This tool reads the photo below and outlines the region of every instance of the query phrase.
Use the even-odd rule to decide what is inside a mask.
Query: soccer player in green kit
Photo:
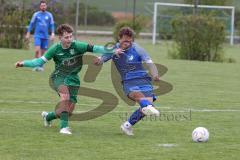
[[[15,63],[16,68],[21,67],[29,67],[33,68],[34,67],[41,66],[51,59],[55,62],[55,69],[50,77],[53,88],[56,90],[60,97],[60,102],[57,108],[54,112],[42,112],[42,116],[44,121],[44,126],[51,126],[51,121],[55,119],[60,118],[60,133],[69,135],[72,134],[68,125],[68,120],[72,113],[74,109],[75,105],[77,101],[77,96],[80,84],[80,80],[79,79],[78,74],[81,70],[82,66],[82,56],[87,52],[106,54],[108,51],[105,50],[104,46],[92,45],[81,41],[73,40],[73,30],[71,26],[67,24],[62,24],[57,28],[57,32],[60,40],[60,42],[53,45],[47,51],[42,57],[30,60],[19,61]]]

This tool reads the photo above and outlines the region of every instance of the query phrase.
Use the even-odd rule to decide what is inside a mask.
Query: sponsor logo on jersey
[[[63,53],[58,53],[57,55],[61,56],[65,54]]]
[[[74,55],[75,53],[74,49],[71,49],[70,52],[71,55]]]
[[[133,55],[129,55],[128,57],[128,61],[132,61],[134,58],[134,56]]]

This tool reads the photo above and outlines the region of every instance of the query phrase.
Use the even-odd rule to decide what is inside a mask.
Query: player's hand
[[[29,40],[30,36],[30,32],[27,32],[26,37],[25,35],[26,40]]]
[[[54,41],[54,38],[55,36],[53,32],[50,37],[50,40],[53,41]]]
[[[15,67],[18,68],[19,67],[23,67],[23,62],[21,61],[19,61],[15,63]]]
[[[156,81],[160,81],[160,77],[158,76],[152,78],[154,79],[152,80]]]
[[[120,48],[117,48],[114,52],[114,53],[117,57],[121,57],[119,56],[124,53],[124,50]]]
[[[102,64],[101,59],[100,57],[97,57],[93,59],[94,66],[95,65],[97,65],[98,66]]]

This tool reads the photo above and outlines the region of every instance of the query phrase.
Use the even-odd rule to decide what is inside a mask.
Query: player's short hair
[[[118,38],[122,38],[124,35],[134,38],[134,34],[135,34],[133,30],[134,29],[132,29],[129,27],[122,27],[119,32],[118,36],[120,37]]]
[[[73,33],[73,28],[68,24],[62,24],[57,27],[57,31],[58,35],[62,36],[64,32],[71,33]]]
[[[45,0],[40,0],[39,5],[41,5],[43,3],[47,4],[47,1]]]

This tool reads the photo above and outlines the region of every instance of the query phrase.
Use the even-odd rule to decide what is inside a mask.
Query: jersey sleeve
[[[79,54],[83,54],[87,52],[88,48],[88,46],[89,44],[85,42],[75,41],[75,48],[77,53]]]
[[[34,13],[30,22],[29,27],[28,26],[27,32],[31,32],[31,31],[33,28],[33,26],[35,22],[37,15],[37,13]]]
[[[152,76],[153,77],[158,77],[158,71],[156,67],[151,58],[145,50],[137,44],[133,44],[135,45],[135,48],[139,55],[140,55],[143,62],[147,64],[145,65],[147,65]]]
[[[137,44],[135,42],[134,46],[137,52],[140,56],[143,62],[150,63],[152,63],[151,57],[149,55],[144,49]]]
[[[54,44],[56,45],[53,45],[47,50],[43,56],[44,57],[45,57],[47,61],[51,60],[54,56],[56,52],[56,49],[58,44]]]
[[[100,58],[101,63],[104,63],[110,60],[111,58],[112,60],[112,55],[108,54],[103,54]]]
[[[50,27],[51,33],[54,33],[55,28],[54,27],[54,22],[53,15],[50,13],[49,12],[50,18]]]
[[[45,64],[46,62],[46,61],[45,57],[41,56],[43,57],[33,59],[31,60],[25,60],[23,61],[23,65],[24,67],[28,67],[32,68],[35,67],[39,67]]]

